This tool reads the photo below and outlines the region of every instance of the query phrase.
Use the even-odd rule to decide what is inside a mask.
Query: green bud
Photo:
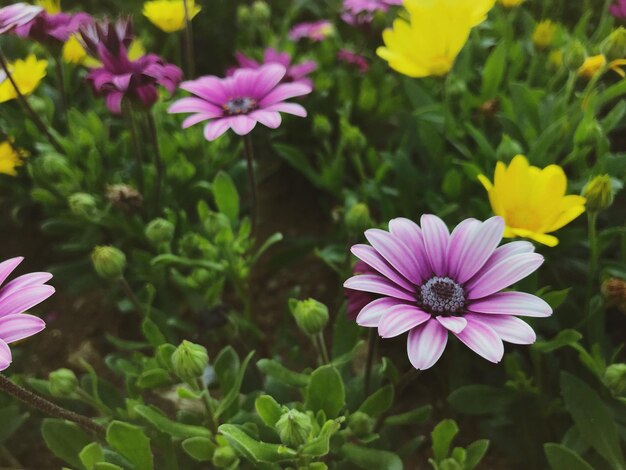
[[[374,426],[374,419],[367,414],[361,411],[357,411],[349,416],[348,421],[348,426],[354,435],[358,437],[364,437],[372,433]]]
[[[598,121],[594,118],[585,118],[580,123],[574,133],[574,143],[578,146],[595,146],[604,136],[604,130]]]
[[[233,448],[227,445],[219,447],[215,450],[212,459],[212,464],[217,468],[227,468],[234,464],[237,460],[237,456]]]
[[[332,125],[328,118],[324,115],[320,114],[313,115],[313,132],[315,136],[320,139],[325,139],[329,137],[332,132]]]
[[[564,63],[567,68],[571,71],[577,71],[582,65],[587,57],[587,53],[584,45],[578,40],[570,41],[565,49],[564,56]]]
[[[505,134],[502,137],[501,141],[496,150],[496,156],[497,160],[502,161],[509,161],[513,157],[517,155],[524,154],[524,150],[518,141],[514,140],[509,135]]]
[[[96,199],[91,194],[83,193],[73,193],[68,199],[68,203],[70,210],[75,216],[86,219],[93,219],[97,217],[98,211]]]
[[[208,364],[209,357],[206,348],[200,345],[184,340],[171,356],[173,372],[182,380],[187,381],[192,381],[201,377]]]
[[[313,336],[322,332],[329,319],[328,307],[314,299],[311,298],[303,301],[298,301],[294,299],[290,300],[290,309],[300,330],[309,335]]]
[[[357,104],[360,110],[367,111],[373,110],[378,103],[378,91],[376,87],[370,79],[365,79],[362,83],[357,101]]]
[[[257,22],[265,22],[269,20],[271,16],[271,12],[269,7],[266,1],[258,0],[253,3],[251,8],[252,18]]]
[[[74,393],[78,386],[78,380],[73,371],[65,368],[62,368],[50,373],[48,378],[49,382],[49,390],[52,396],[59,398],[69,397]]]
[[[602,175],[598,175],[588,182],[583,189],[582,194],[587,200],[586,205],[588,211],[593,212],[598,212],[606,209],[611,206],[613,199],[613,195],[611,177],[607,174]]]
[[[100,277],[107,280],[116,280],[122,277],[126,267],[126,257],[124,253],[118,249],[112,246],[98,246],[91,252],[91,259],[95,270]]]
[[[349,150],[356,151],[360,151],[364,149],[367,144],[367,140],[359,128],[350,124],[347,120],[343,119],[341,121],[341,132],[342,138],[346,146]]]
[[[601,51],[606,57],[608,61],[626,58],[626,29],[621,26],[615,30],[606,38],[601,47]]]
[[[249,24],[250,24],[252,16],[251,13],[251,8],[246,5],[240,5],[237,10],[237,21],[239,26],[245,26]]]
[[[344,218],[344,222],[348,230],[352,233],[356,233],[360,234],[372,226],[372,222],[369,209],[367,205],[363,203],[356,203],[346,211]]]
[[[614,395],[620,395],[626,392],[626,364],[622,363],[614,364],[607,367],[604,377],[604,382]]]
[[[276,423],[276,429],[282,442],[289,447],[296,448],[307,442],[312,430],[311,418],[307,415],[296,410],[292,409],[282,415]]]
[[[175,226],[169,221],[162,218],[158,218],[151,221],[145,228],[145,234],[147,238],[153,245],[158,246],[169,243],[171,242],[174,236]]]
[[[467,85],[465,80],[454,75],[447,78],[446,91],[450,97],[459,97],[467,93]]]

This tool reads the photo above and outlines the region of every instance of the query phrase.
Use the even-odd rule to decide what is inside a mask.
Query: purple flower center
[[[421,303],[427,312],[435,314],[457,314],[461,312],[465,305],[465,293],[462,287],[450,278],[446,277],[433,277],[421,286]]]
[[[228,101],[223,105],[223,109],[226,115],[237,115],[246,114],[258,108],[258,104],[256,100],[251,98],[245,97],[236,97],[238,98],[233,98]]]

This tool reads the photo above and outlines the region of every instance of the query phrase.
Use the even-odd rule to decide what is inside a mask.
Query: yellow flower
[[[548,57],[548,61],[551,66],[556,70],[560,69],[563,65],[564,59],[564,53],[562,49],[558,49],[550,52]]]
[[[80,41],[78,40],[77,35],[73,35],[64,45],[63,50],[63,58],[66,63],[79,64],[90,68],[101,67],[101,62],[88,55]],[[128,55],[131,60],[137,60],[146,53],[144,46],[140,40],[136,39],[131,44],[128,50]]]
[[[467,41],[472,28],[484,21],[495,0],[403,0],[409,15],[408,21],[400,17],[395,20],[392,28],[384,31],[383,38],[385,46],[377,48],[377,54],[389,63],[390,67],[398,72],[411,77],[442,76],[447,74],[452,67],[457,56]]]
[[[525,0],[498,0],[498,4],[499,3],[506,8],[512,8],[520,6]]]
[[[41,81],[46,75],[46,71],[48,63],[46,60],[38,60],[34,54],[30,54],[25,60],[21,59],[9,64],[9,70],[20,91],[24,95],[29,95],[37,88]],[[17,94],[10,80],[6,77],[0,76],[0,103],[8,101],[17,98]]]
[[[154,0],[145,2],[143,8],[143,15],[147,17],[149,21],[163,31],[169,33],[178,31],[185,28],[185,10],[183,1],[186,1],[189,18],[190,20],[200,12],[201,7],[195,5],[195,0]]]
[[[532,40],[535,46],[539,49],[543,49],[547,47],[552,44],[555,35],[557,30],[557,25],[550,20],[543,20],[537,24],[533,32],[532,36]]]
[[[497,163],[493,183],[483,175],[477,176],[487,191],[493,213],[504,218],[506,225],[504,236],[509,238],[518,237],[528,238],[551,247],[558,245],[558,238],[548,234],[562,228],[584,212],[586,199],[577,195],[566,195],[567,178],[562,168],[557,165],[550,165],[543,169],[529,165],[528,159],[521,155],[516,155],[508,166],[501,162]]]
[[[602,54],[598,54],[598,55],[587,57],[583,63],[578,70],[578,75],[588,78],[592,77],[602,70],[607,64],[606,57]]]
[[[36,3],[40,6],[49,14],[57,14],[61,12],[61,9],[60,0],[38,0]]]
[[[23,158],[29,156],[25,153],[27,152],[15,150],[10,141],[5,141],[0,143],[0,173],[12,176],[16,176],[18,171],[15,169],[23,164]]]

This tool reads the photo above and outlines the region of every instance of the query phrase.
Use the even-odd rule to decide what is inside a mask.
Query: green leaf
[[[46,418],[43,422],[41,430],[45,442],[54,455],[78,469],[85,469],[79,457],[80,451],[91,442],[91,438],[77,425],[71,422],[63,420]]]
[[[220,212],[227,216],[231,222],[233,226],[237,223],[239,212],[239,195],[236,187],[231,177],[227,173],[220,171],[216,176],[213,182],[213,192],[216,204]]]
[[[544,446],[544,451],[548,461],[552,470],[593,470],[593,467],[586,462],[583,458],[567,447],[561,444],[551,443],[546,443]]]
[[[466,456],[464,470],[473,470],[480,462],[483,458],[487,451],[489,447],[490,442],[486,439],[481,439],[483,440],[478,440],[470,444],[466,449]]]
[[[551,291],[541,295],[541,298],[547,302],[554,311],[566,300],[568,295],[572,288],[567,288],[561,290],[555,291]]]
[[[565,406],[572,417],[583,439],[587,442],[601,455],[609,461],[614,468],[621,469],[626,466],[622,454],[619,442],[616,425],[611,415],[596,392],[586,384],[567,372],[561,372],[561,392],[565,402]]]
[[[391,385],[387,385],[368,397],[362,404],[358,410],[367,414],[372,417],[377,418],[392,407],[394,398],[394,387]]]
[[[197,461],[208,461],[212,459],[216,446],[210,439],[203,437],[192,437],[182,441],[182,446],[185,452]]]
[[[507,390],[485,385],[467,385],[459,388],[453,391],[448,397],[448,401],[453,408],[463,413],[477,415],[494,413],[502,411],[515,397],[514,393]]]
[[[220,402],[215,412],[215,417],[217,418],[221,416],[237,399],[239,397],[241,386],[247,367],[255,352],[252,350],[244,360],[239,370],[237,375],[235,381],[230,389],[227,394]]]
[[[142,323],[142,331],[144,336],[147,340],[152,346],[157,347],[167,342],[166,338],[160,330],[158,326],[149,318],[145,318]]]
[[[151,389],[159,387],[170,383],[171,380],[169,372],[163,369],[159,368],[155,368],[144,372],[140,375],[137,381],[138,386],[143,389]]]
[[[154,426],[156,429],[173,437],[180,438],[202,437],[206,438],[210,438],[212,434],[209,430],[204,427],[181,423],[171,420],[154,408],[143,405],[136,405],[133,409],[138,414]]]
[[[542,353],[550,353],[561,348],[577,343],[582,338],[582,334],[575,330],[571,329],[566,329],[561,331],[552,339],[548,341],[538,341],[531,347],[534,349]]]
[[[304,444],[300,450],[301,455],[309,457],[321,457],[327,455],[330,450],[330,438],[340,429],[343,418],[335,420],[329,420],[325,422],[319,434],[315,438]]]
[[[487,59],[483,71],[483,79],[481,89],[481,100],[487,100],[495,98],[502,81],[505,72],[507,55],[506,46],[506,42],[502,42],[496,47],[495,47]]]
[[[433,452],[435,461],[439,462],[445,459],[448,455],[451,443],[459,430],[456,422],[450,419],[446,419],[437,424],[431,434]]]
[[[269,376],[286,385],[298,388],[302,388],[307,387],[310,381],[310,375],[299,373],[291,371],[275,360],[267,359],[262,359],[257,362],[257,366],[261,372],[268,376]]]
[[[150,446],[150,440],[145,434],[141,428],[119,421],[114,421],[107,427],[106,439],[109,445],[134,465],[134,470],[153,470],[153,458]]]
[[[262,395],[257,398],[255,402],[255,408],[258,414],[266,425],[273,427],[280,418],[283,413],[282,407],[269,395]]]
[[[0,444],[3,444],[24,422],[28,417],[28,413],[20,413],[19,408],[15,405],[10,405],[0,409]]]
[[[305,405],[307,409],[316,412],[323,410],[327,417],[333,418],[337,416],[345,404],[345,388],[341,376],[335,367],[331,365],[325,365],[315,370],[311,375],[310,382],[306,390],[306,394]]]
[[[105,462],[99,462],[94,465],[94,466],[93,470],[124,470],[123,468],[117,465],[111,463]]]
[[[341,453],[346,459],[360,468],[366,470],[403,470],[403,463],[399,456],[391,452],[375,449],[358,446],[354,444],[346,443],[341,448]]]
[[[219,431],[237,452],[254,463],[276,463],[291,460],[297,456],[297,452],[283,445],[271,444],[258,441],[252,438],[238,426],[230,424],[224,424],[219,427]]]
[[[79,455],[80,460],[84,466],[88,470],[93,470],[96,463],[105,461],[102,447],[98,443],[94,442],[89,444],[83,448]]]
[[[432,405],[425,405],[414,410],[404,413],[387,417],[385,420],[385,426],[395,426],[404,425],[423,424],[429,418],[432,411]]]
[[[318,171],[310,163],[311,159],[306,156],[301,150],[295,147],[277,143],[272,146],[278,155],[289,163],[293,167],[305,175],[309,181],[319,188],[324,187],[324,182]]]
[[[240,365],[239,357],[235,351],[231,346],[227,346],[219,353],[213,364],[218,381],[223,396],[225,396],[233,385],[236,379]]]

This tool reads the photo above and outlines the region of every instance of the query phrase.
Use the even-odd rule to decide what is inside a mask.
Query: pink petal
[[[235,133],[241,136],[246,135],[251,132],[254,128],[257,121],[246,115],[231,116],[231,127]]]
[[[408,247],[397,237],[385,231],[378,229],[370,229],[365,232],[365,236],[370,243],[390,265],[407,279],[416,285],[421,283],[420,271],[417,266],[418,262],[412,250]]]
[[[20,276],[12,280],[0,289],[0,300],[6,297],[17,290],[21,289],[28,286],[37,285],[42,285],[48,281],[53,277],[52,274],[45,272],[34,272],[36,273],[31,273]]]
[[[421,226],[424,238],[425,250],[427,256],[429,260],[432,271],[438,276],[443,276],[447,274],[447,265],[446,260],[449,237],[449,232],[447,227],[443,221],[435,215],[426,214],[421,217]]]
[[[489,361],[497,364],[502,359],[504,352],[504,347],[501,338],[492,328],[481,322],[466,317],[467,325],[463,331],[456,335],[458,339],[475,352]]]
[[[422,282],[431,275],[430,264],[426,255],[423,234],[421,230],[417,224],[410,220],[405,218],[394,218],[389,223],[389,230],[392,234],[400,239],[415,255],[417,262],[417,267],[419,271],[419,276]]]
[[[205,138],[209,141],[214,141],[223,134],[230,128],[230,118],[222,118],[210,122],[205,126],[204,130],[204,134]]]
[[[524,278],[536,270],[544,261],[544,257],[536,253],[523,253],[503,259],[492,266],[488,269],[480,272],[474,277],[466,287],[468,294],[468,299],[477,299],[482,298],[506,288]]]
[[[549,304],[539,297],[527,293],[510,291],[512,292],[499,292],[478,300],[471,301],[468,306],[468,310],[473,312],[498,315],[512,315],[534,317],[549,317],[552,313],[552,309]]]
[[[233,97],[244,97],[256,98],[260,95],[256,95],[254,91],[256,82],[259,76],[260,70],[246,69],[237,69],[232,77],[234,85],[233,86]]]
[[[202,99],[191,97],[187,97],[176,101],[169,107],[168,112],[171,113],[205,113],[210,114],[214,117],[223,116],[223,110],[217,106]]]
[[[207,121],[216,117],[212,114],[208,113],[198,113],[190,116],[185,119],[182,124],[182,129],[186,129],[201,122]]]
[[[467,321],[462,317],[456,317],[450,316],[446,317],[442,316],[437,316],[436,319],[438,322],[448,330],[456,334],[461,333],[467,325]]]
[[[536,340],[536,335],[534,331],[528,324],[512,315],[492,315],[468,314],[467,317],[470,321],[477,321],[489,326],[499,335],[502,340],[515,344],[533,344]]]
[[[286,69],[284,65],[272,63],[260,67],[255,73],[256,74],[251,91],[251,97],[256,99],[264,97],[277,86],[284,77],[286,73]]]
[[[378,299],[371,302],[361,309],[356,319],[357,324],[364,327],[378,327],[381,318],[389,309],[398,305],[403,304],[401,300],[389,297],[386,297]]]
[[[396,305],[388,310],[381,318],[378,327],[379,335],[384,338],[396,337],[429,320],[432,317],[415,306],[407,305]]]
[[[218,106],[223,105],[229,98],[221,78],[213,76],[207,76],[198,79],[181,83],[180,88],[196,95],[203,99],[208,101]]]
[[[535,248],[533,244],[527,241],[516,241],[508,243],[497,248],[487,262],[486,262],[481,271],[489,270],[491,267],[503,260],[517,254],[527,253],[531,253],[535,251]]]
[[[12,293],[5,298],[4,297],[0,303],[0,317],[21,313],[37,305],[52,295],[56,291],[52,286],[44,285],[36,285],[34,286],[28,286]]]
[[[360,275],[354,276],[344,282],[344,287],[355,290],[390,296],[399,299],[410,301],[415,301],[415,297],[410,293],[405,291],[389,280],[379,275],[364,274]]]
[[[8,345],[4,341],[0,339],[0,371],[7,369],[10,365],[12,361],[12,357],[10,349]]]
[[[26,314],[13,314],[0,317],[0,339],[7,343],[11,343],[31,336],[41,331],[45,328],[45,323],[41,318]]]
[[[450,236],[447,256],[448,266],[448,272],[449,276],[456,280],[461,264],[461,257],[466,248],[471,242],[475,231],[481,224],[478,220],[471,218],[464,220],[455,227]]]
[[[16,257],[3,261],[0,265],[0,286],[7,278],[23,260],[23,257]]]
[[[107,94],[105,98],[105,102],[107,107],[112,113],[117,114],[121,114],[121,108],[122,102],[124,95],[120,92],[112,92]]]
[[[281,117],[279,113],[275,111],[257,110],[252,112],[249,116],[264,125],[271,129],[275,129],[279,127],[282,121]]]
[[[294,103],[277,103],[272,105],[264,107],[265,110],[270,111],[274,111],[286,113],[294,115],[301,117],[307,117],[307,112],[304,107],[298,104]]]
[[[392,267],[387,262],[373,247],[362,244],[352,246],[351,251],[355,256],[380,273],[401,287],[411,292],[415,292],[415,286],[410,283]]]
[[[430,368],[438,361],[446,347],[448,336],[447,330],[443,327],[435,320],[433,319],[424,324],[415,328],[409,332],[407,344],[407,351],[409,359],[414,368],[420,370],[424,370]]]
[[[259,105],[262,107],[266,107],[273,104],[284,101],[293,97],[309,94],[313,89],[309,86],[300,82],[295,82],[293,83],[281,84],[268,93],[265,97],[260,100]]]
[[[472,230],[471,239],[462,240],[463,246],[459,255],[458,268],[455,280],[460,283],[464,283],[480,270],[492,255],[502,239],[505,225],[504,220],[500,217],[492,217]]]

